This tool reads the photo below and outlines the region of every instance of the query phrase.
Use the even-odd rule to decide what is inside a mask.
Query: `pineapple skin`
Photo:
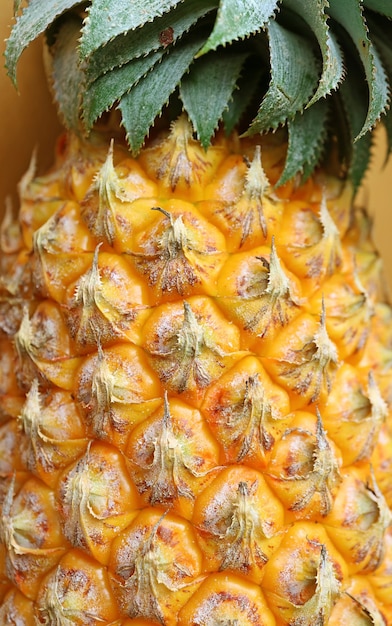
[[[392,313],[385,294],[381,263],[370,239],[371,224],[364,210],[354,208],[350,184],[319,169],[305,184],[296,179],[274,190],[283,166],[286,146],[279,133],[250,139],[219,135],[206,152],[193,138],[187,120],[182,116],[170,129],[151,140],[135,160],[121,143],[96,134],[86,144],[70,133],[59,139],[55,164],[46,176],[36,177],[32,165],[20,183],[20,211],[17,221],[7,214],[1,232],[0,467],[1,471],[0,622],[6,624],[146,626],[287,625],[392,625],[391,432],[392,371]]]

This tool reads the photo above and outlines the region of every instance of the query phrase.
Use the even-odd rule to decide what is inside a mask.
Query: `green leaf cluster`
[[[392,151],[392,115],[389,108],[390,86],[392,79],[392,2],[387,0],[133,0],[29,0],[22,10],[15,1],[15,23],[7,43],[6,64],[10,76],[15,83],[17,63],[25,47],[45,30],[52,60],[52,80],[60,111],[67,126],[88,131],[107,110],[118,108],[130,147],[135,154],[140,149],[156,120],[162,113],[177,115],[181,108],[186,111],[203,146],[207,147],[220,124],[229,134],[234,128],[246,135],[273,131],[283,126],[287,127],[288,153],[280,184],[299,174],[306,178],[327,154],[330,146],[339,144],[342,167],[358,186],[368,165],[372,130],[379,121],[385,124]]]

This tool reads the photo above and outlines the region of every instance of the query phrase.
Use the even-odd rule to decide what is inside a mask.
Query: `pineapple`
[[[0,566],[1,624],[64,626],[317,626],[392,626],[392,311],[387,301],[381,263],[371,241],[371,223],[364,209],[355,205],[354,197],[368,164],[374,125],[384,122],[392,146],[389,85],[392,74],[392,8],[386,0],[145,0],[15,1],[15,24],[7,44],[6,64],[14,81],[18,58],[29,42],[46,30],[46,59],[50,84],[66,129],[58,141],[52,169],[37,177],[34,157],[19,186],[20,205],[17,217],[8,205],[1,230],[0,466],[1,470]]]

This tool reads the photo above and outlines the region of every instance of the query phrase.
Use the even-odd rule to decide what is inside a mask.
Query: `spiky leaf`
[[[5,54],[7,71],[12,80],[16,85],[16,67],[21,54],[26,47],[34,40],[45,31],[48,26],[60,15],[66,11],[79,4],[78,0],[54,0],[50,3],[44,3],[40,0],[31,0],[22,13],[18,18],[8,40]]]
[[[181,0],[150,0],[147,2],[144,0],[132,0],[131,4],[129,0],[94,0],[90,5],[80,45],[80,53],[83,58],[87,58],[96,50],[119,35],[135,30],[167,12],[176,5]]]
[[[392,19],[392,3],[388,0],[364,0],[364,5],[365,7],[380,13]]]
[[[242,53],[231,53],[220,56],[213,64],[208,56],[197,59],[190,72],[181,80],[180,94],[186,110],[192,122],[201,143],[205,149],[209,144],[212,136],[222,118],[223,111],[227,108],[229,101],[234,90],[247,55]],[[210,90],[213,83],[214,91]]]
[[[226,134],[229,135],[240,122],[244,114],[251,104],[260,88],[261,80],[265,72],[265,68],[260,64],[255,63],[252,57],[249,63],[245,63],[235,89],[229,102],[227,108],[223,111],[222,118]]]
[[[388,156],[392,151],[392,111],[390,110],[389,110],[384,119],[384,125],[386,130],[388,146]]]
[[[114,70],[103,75],[86,88],[83,99],[83,116],[87,127],[90,128],[102,113],[106,111],[118,100],[134,86],[145,74],[147,74],[162,57],[165,50],[157,50],[144,57],[137,58],[122,66],[114,69]]]
[[[243,38],[260,31],[268,22],[278,7],[278,0],[265,0],[262,3],[258,0],[221,0],[217,16],[213,30],[199,54],[200,55],[205,54],[209,51],[214,50],[220,46]]]
[[[204,41],[203,34],[197,33],[172,48],[170,55],[165,55],[159,65],[159,72],[155,71],[149,73],[141,80],[126,94],[122,97],[119,105],[127,135],[127,139],[133,152],[138,152],[148,132],[156,117],[162,110],[192,62],[195,55],[201,47]]]
[[[340,23],[350,35],[357,49],[363,65],[365,72],[369,90],[369,102],[366,117],[357,135],[357,139],[366,134],[374,125],[379,119],[381,115],[385,110],[388,103],[388,86],[386,76],[384,71],[378,54],[369,38],[360,3],[356,0],[347,0],[343,3],[339,0],[330,0],[330,4],[329,11],[332,17]]]
[[[308,177],[318,163],[323,152],[329,106],[327,100],[320,100],[311,107],[307,108],[303,113],[298,113],[294,119],[288,122],[288,148],[284,170],[276,186],[282,185],[299,173],[305,173],[304,178]]]
[[[381,119],[387,128],[390,149],[392,145],[392,114],[388,106],[391,80],[392,1],[386,0],[220,0],[69,0],[13,0],[17,22],[7,43],[6,60],[9,73],[15,82],[16,64],[24,48],[46,29],[51,49],[68,11],[84,18],[78,42],[79,64],[62,36],[55,46],[69,60],[56,63],[55,90],[63,117],[67,125],[76,128],[79,115],[89,129],[102,112],[119,104],[126,117],[124,121],[132,148],[136,151],[162,108],[171,100],[165,112],[169,121],[178,114],[181,103],[178,97],[180,81],[191,67],[190,75],[184,78],[183,96],[197,132],[206,146],[218,120],[229,130],[236,128],[250,135],[287,126],[290,144],[285,174],[300,170],[306,176],[319,159],[322,144],[300,127],[300,120],[312,118],[303,112],[327,98],[334,109],[333,135],[339,139],[343,171],[349,171],[357,183],[368,159],[370,140],[362,141]],[[200,79],[200,95],[186,89],[197,77],[197,73],[214,76],[213,64],[219,69],[224,59],[243,53],[249,55],[239,78],[233,65],[210,86],[216,97],[207,93]],[[193,59],[186,55],[182,63],[177,52],[200,36],[200,45],[195,54],[197,60],[208,57],[212,66],[192,64]],[[345,73],[353,64],[357,75],[357,84]],[[255,76],[249,71],[249,58],[257,71]],[[199,111],[200,100],[204,103],[205,119]],[[75,76],[67,76],[67,62]],[[70,97],[77,89],[83,97]],[[348,113],[351,103],[356,108],[352,115]],[[313,139],[309,152],[304,148]],[[295,152],[302,155],[302,160],[293,156]],[[321,121],[316,110],[313,117]],[[326,146],[333,143],[326,138]]]
[[[322,56],[323,62],[323,66],[321,78],[316,92],[309,103],[308,106],[329,94],[338,87],[344,76],[344,62],[342,53],[336,39],[328,26],[326,10],[328,6],[328,0],[314,0],[312,3],[307,0],[286,0],[285,6],[301,16],[308,25],[318,42]]]
[[[347,121],[346,126],[349,132],[349,140],[348,145],[351,149],[351,154],[349,160],[349,174],[355,190],[358,188],[369,163],[371,142],[371,137],[370,133],[363,135],[358,138],[366,112],[366,99],[361,96],[366,89],[365,85],[358,67],[353,59],[347,58],[348,70],[346,79],[342,85],[340,91],[340,97],[343,103]]]
[[[390,43],[392,40],[392,22],[385,23],[385,19],[381,25],[379,21],[369,17],[368,23],[371,28],[374,43],[381,56],[384,68],[388,76],[389,84],[392,84],[392,50]],[[392,152],[392,108],[389,106],[386,111],[383,120],[387,132],[388,144],[388,153]]]
[[[80,129],[80,118],[79,114],[84,76],[78,64],[77,44],[80,34],[80,19],[70,17],[62,25],[56,38],[55,50],[52,50],[52,70],[53,86],[59,106],[60,112],[64,119],[65,124],[70,128],[76,129]]]
[[[169,13],[157,18],[152,22],[148,22],[142,27],[119,36],[94,52],[89,60],[86,71],[89,80],[92,81],[113,68],[120,66],[135,58],[147,55],[154,50],[165,49],[169,44],[171,37],[174,44],[194,24],[202,17],[217,7],[218,0],[188,0],[179,4]]]
[[[307,104],[317,87],[319,76],[319,68],[310,42],[303,37],[286,29],[276,22],[271,20],[268,27],[271,67],[271,79],[269,87],[258,112],[250,127],[250,134],[276,128],[290,119]]]
[[[14,0],[13,7],[13,11],[15,17],[20,8],[22,1],[23,0]]]

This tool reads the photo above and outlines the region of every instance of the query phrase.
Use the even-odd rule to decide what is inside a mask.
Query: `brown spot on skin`
[[[174,534],[171,530],[171,529],[160,525],[157,529],[157,534],[163,542],[167,544],[171,544],[174,540]]]
[[[160,32],[159,38],[160,44],[165,48],[171,44],[174,40],[174,32],[173,28],[169,26],[169,27]]]
[[[320,254],[315,256],[311,257],[307,264],[309,268],[308,272],[305,276],[309,278],[319,277],[321,274],[323,269],[324,259],[323,255],[321,254]]]

